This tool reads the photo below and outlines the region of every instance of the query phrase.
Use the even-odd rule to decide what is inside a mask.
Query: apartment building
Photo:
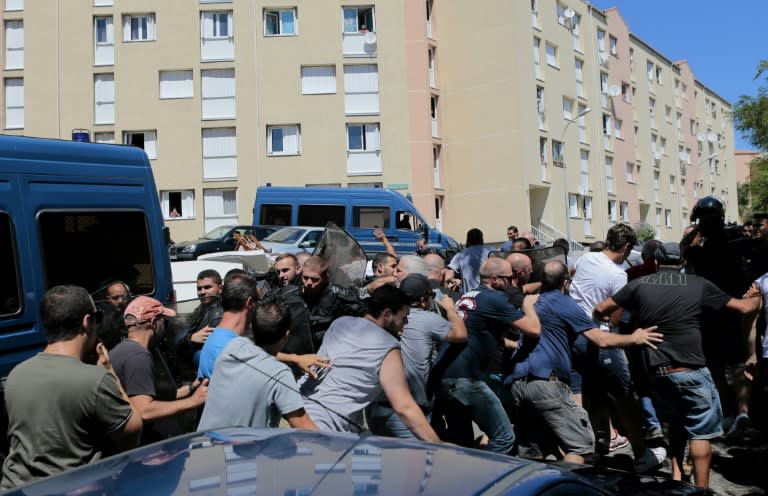
[[[459,238],[472,226],[484,229],[488,241],[502,240],[507,225],[534,226],[543,238],[567,235],[583,243],[601,239],[612,223],[644,221],[656,226],[662,239],[677,239],[697,197],[714,194],[725,199],[729,218],[736,219],[733,128],[726,116],[731,105],[696,79],[686,62],[671,62],[631,32],[617,10],[598,11],[582,0],[485,1],[468,24],[466,2],[459,0],[324,1],[151,0],[4,0],[2,121],[5,133],[69,139],[74,129],[87,129],[93,141],[131,144],[144,148],[153,166],[163,208],[174,239],[189,239],[219,225],[250,222],[257,185],[375,186],[393,188],[409,196],[430,223]]]

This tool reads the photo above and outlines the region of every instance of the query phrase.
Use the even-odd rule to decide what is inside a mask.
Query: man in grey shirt
[[[432,362],[431,356],[436,343],[442,342],[461,343],[467,341],[467,331],[463,321],[456,311],[452,298],[444,296],[436,303],[446,312],[447,320],[437,313],[429,310],[434,304],[435,294],[428,279],[421,274],[411,274],[401,281],[400,288],[408,297],[411,302],[411,310],[401,338],[401,350],[404,368],[409,388],[416,402],[427,416],[431,408],[431,399],[428,395],[426,385]],[[369,408],[367,418],[370,430],[375,434],[406,438],[416,438],[396,414],[386,396],[382,394]]]
[[[206,430],[230,426],[277,427],[281,416],[294,428],[318,430],[306,411],[291,369],[274,357],[287,342],[290,323],[290,313],[284,302],[278,297],[273,297],[258,304],[252,318],[253,342],[242,336],[234,338],[225,346],[215,363],[214,372],[210,384],[207,401],[204,408],[198,430]]]

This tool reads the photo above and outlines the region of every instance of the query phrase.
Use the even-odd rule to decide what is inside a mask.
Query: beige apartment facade
[[[388,186],[410,196],[427,221],[460,240],[471,226],[482,228],[488,241],[502,240],[507,225],[532,226],[543,239],[565,236],[586,243],[603,238],[612,223],[648,221],[663,239],[677,239],[697,198],[712,193],[726,200],[729,219],[736,219],[733,129],[726,116],[731,105],[695,79],[686,62],[673,63],[632,34],[617,10],[598,11],[582,0],[487,1],[487,8],[473,10],[472,28],[466,20],[466,3],[459,0],[389,0],[385,2],[235,1],[5,0],[3,49],[4,85],[2,113],[4,133],[69,139],[74,129],[87,129],[93,141],[142,145],[152,163],[163,209],[174,239],[191,239],[220,224],[251,223],[256,187],[264,185]]]

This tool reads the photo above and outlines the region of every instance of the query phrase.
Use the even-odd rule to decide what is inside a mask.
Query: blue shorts
[[[719,396],[710,372],[705,366],[697,370],[670,373],[669,375],[652,377],[652,380],[657,401],[653,401],[661,420],[682,427],[687,433],[690,439],[698,439],[707,440],[717,438],[723,434],[722,423],[722,413]]]

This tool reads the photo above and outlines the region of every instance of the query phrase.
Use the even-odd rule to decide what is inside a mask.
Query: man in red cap
[[[194,383],[177,388],[174,384],[170,386],[164,381],[158,381],[155,372],[167,371],[167,366],[162,356],[154,345],[154,338],[163,333],[165,317],[173,317],[177,314],[172,310],[163,306],[158,300],[145,296],[139,296],[128,304],[124,313],[124,320],[128,331],[127,337],[110,352],[114,369],[124,386],[132,404],[145,422],[142,445],[184,432],[176,419],[179,413],[195,409],[205,403],[208,390],[208,380]],[[158,424],[158,419],[173,419]]]

